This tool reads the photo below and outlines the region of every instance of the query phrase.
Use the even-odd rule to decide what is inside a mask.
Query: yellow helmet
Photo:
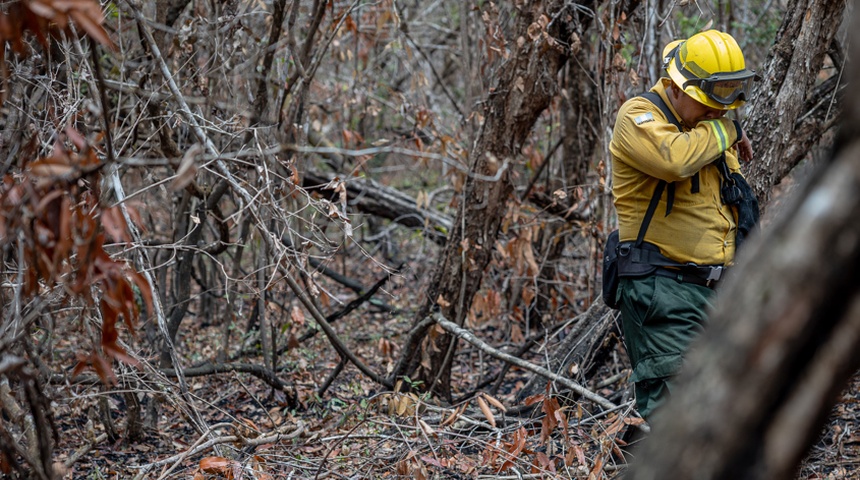
[[[742,105],[750,96],[755,75],[754,71],[746,69],[743,53],[734,38],[729,34],[715,30],[710,30],[694,35],[685,41],[676,40],[667,45],[663,52],[663,63],[672,81],[688,95],[708,107],[724,110],[735,109]]]

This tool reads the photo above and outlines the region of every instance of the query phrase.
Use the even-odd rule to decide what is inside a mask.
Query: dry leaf
[[[634,69],[630,69],[629,74],[629,78],[632,86],[636,87],[640,85],[640,80],[639,76]]]
[[[196,159],[199,154],[203,153],[203,147],[199,144],[194,144],[185,153],[181,161],[174,179],[171,183],[169,188],[173,191],[177,191],[183,189],[193,181],[198,171]]]
[[[426,435],[430,436],[431,435],[435,435],[435,431],[425,422],[419,418],[418,421],[417,419],[419,425]]]
[[[485,400],[481,396],[477,396],[476,399],[479,406],[482,412],[490,425],[494,428],[496,427],[496,424],[494,416],[491,411]]]
[[[449,416],[440,423],[440,426],[444,427],[453,424],[460,415],[460,413],[458,410],[454,410]]]
[[[574,31],[569,38],[570,45],[571,55],[574,56],[580,52],[582,48],[582,43],[580,38]]]
[[[231,461],[223,457],[216,457],[207,457],[200,460],[200,469],[206,473],[227,475],[230,471],[230,465]]]
[[[452,424],[460,417],[467,407],[468,403],[464,403],[457,408],[456,408],[446,420],[439,425],[441,426],[447,426]]]
[[[290,311],[290,317],[292,321],[295,325],[302,326],[306,324],[306,318],[301,308],[297,305],[293,305]]]
[[[536,40],[540,37],[543,30],[541,25],[537,22],[533,22],[535,23],[530,24],[527,30],[527,34],[532,40]]]
[[[627,69],[627,62],[619,51],[615,55],[612,61],[612,68],[619,72],[625,72]]]
[[[451,306],[450,302],[446,301],[444,297],[440,294],[437,299],[436,301],[439,306],[443,308],[447,308]]]
[[[506,408],[500,401],[486,393],[481,393],[481,396],[488,402],[503,412],[507,412]]]
[[[416,209],[421,209],[429,206],[429,196],[424,190],[420,190],[417,195],[415,201],[416,205]]]
[[[387,401],[388,399],[387,407],[387,411],[388,415],[392,416],[396,413],[397,399],[394,395],[387,395]]]
[[[43,158],[35,161],[30,164],[30,170],[34,177],[50,178],[59,177],[69,177],[74,168],[64,159],[53,157]]]

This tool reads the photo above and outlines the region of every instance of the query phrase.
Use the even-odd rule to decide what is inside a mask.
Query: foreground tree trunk
[[[755,160],[744,169],[762,205],[767,205],[773,186],[779,183],[810,151],[839,116],[840,107],[835,101],[835,93],[842,66],[841,48],[835,38],[836,31],[841,24],[846,4],[845,0],[790,0],[786,8],[786,15],[768,59],[760,69],[764,84],[755,89],[748,118],[744,125],[754,146]],[[831,78],[814,88],[828,54],[834,64]]]
[[[720,296],[710,327],[691,353],[680,379],[679,393],[655,416],[653,434],[636,454],[637,462],[626,479],[768,479],[793,478],[805,451],[817,435],[841,388],[860,363],[860,221],[860,99],[854,97],[847,107],[845,125],[830,163],[823,167],[790,212],[768,234],[751,242]],[[859,78],[860,71],[855,63],[850,69],[849,79]],[[860,24],[855,18],[852,30],[856,32]]]
[[[482,130],[470,155],[471,171],[466,181],[460,207],[445,249],[440,258],[423,305],[419,310],[416,323],[422,321],[437,304],[445,317],[461,325],[480,286],[483,275],[493,252],[501,223],[507,210],[507,202],[513,189],[510,177],[511,162],[515,160],[539,115],[546,109],[557,90],[557,74],[567,60],[567,52],[554,38],[569,38],[568,25],[564,14],[556,16],[566,3],[560,0],[552,0],[544,6],[538,1],[521,7],[515,16],[514,34],[508,42],[511,54],[496,71],[496,81],[485,104]],[[421,352],[407,369],[430,390],[446,398],[450,397],[451,360],[455,351],[455,337],[432,328],[422,345]],[[548,20],[558,18],[550,26],[546,36]]]

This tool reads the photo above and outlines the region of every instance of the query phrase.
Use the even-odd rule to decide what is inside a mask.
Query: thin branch
[[[619,407],[607,399],[587,389],[576,382],[552,372],[542,367],[497,350],[478,338],[471,332],[448,320],[438,312],[431,315],[435,322],[448,332],[470,343],[485,353],[556,382],[606,409],[614,409]]]
[[[293,278],[287,269],[279,265],[279,269],[290,287],[320,326],[329,339],[335,349],[342,357],[346,357],[351,362],[363,373],[376,382],[388,388],[393,388],[393,383],[388,379],[379,375],[371,370],[348,349],[339,338],[330,324],[316,307],[303,289]]]
[[[275,50],[274,46],[278,43],[282,32],[282,26],[285,12],[286,0],[279,0],[272,3],[274,9],[272,19],[272,23],[268,37],[265,56],[263,62],[262,72],[269,72],[274,58]],[[267,84],[266,75],[264,75],[258,80],[256,96],[254,100],[253,111],[252,117],[250,123],[252,127],[257,125],[262,118],[265,111],[268,105]],[[254,135],[253,129],[249,129],[246,133],[244,143],[248,143]]]
[[[411,36],[408,31],[408,24],[405,22],[401,22],[400,29],[401,32],[404,36],[426,60],[436,81],[459,115],[461,121],[465,121],[466,117],[460,107],[453,95],[448,88],[448,82],[446,82],[438,72],[431,58]]]
[[[112,132],[108,118],[109,103],[108,102],[104,77],[99,60],[98,55],[97,43],[94,38],[89,37],[91,60],[93,64],[95,74],[99,89],[98,93],[101,104],[102,115],[101,115],[104,125],[105,140],[106,152],[108,163],[114,163],[115,157],[113,146]]]
[[[388,382],[393,385],[396,380],[401,377],[416,353],[420,343],[425,336],[427,330],[434,322],[434,318],[425,318],[413,327],[409,334],[406,341],[403,346],[401,356],[389,377]]]
[[[317,389],[317,396],[322,397],[326,391],[341,372],[346,364],[346,360],[342,358],[338,363],[335,368],[328,376],[321,386]]]
[[[560,138],[554,145],[550,150],[544,157],[543,161],[536,172],[534,174],[527,187],[520,197],[521,202],[525,201],[529,196],[534,186],[534,185],[541,175],[545,168],[549,163],[550,159],[557,149],[563,143],[563,139]]]
[[[299,423],[295,430],[289,433],[285,433],[281,431],[271,434],[250,439],[241,436],[231,435],[216,437],[197,445],[182,453],[152,463],[147,465],[132,467],[148,471],[155,467],[181,462],[183,460],[191,456],[196,455],[209,449],[216,445],[231,443],[239,443],[245,446],[257,446],[297,438],[306,432],[303,424]],[[206,435],[211,434],[211,430],[205,434]]]
[[[210,363],[207,364],[182,370],[182,374],[186,377],[194,377],[231,372],[238,372],[250,374],[262,380],[269,385],[276,389],[287,393],[288,401],[292,409],[297,406],[295,395],[294,387],[290,384],[280,379],[274,371],[261,365],[254,364],[234,363]],[[176,377],[177,373],[172,369],[160,369],[159,371],[167,377]]]
[[[361,371],[371,379],[389,388],[393,386],[388,380],[372,371],[346,347],[303,289],[295,280],[290,272],[282,263],[277,266],[291,289],[318,323],[340,355],[347,358]],[[149,29],[141,27],[144,36],[151,49],[153,56],[169,87],[180,107],[180,111],[185,118],[195,135],[210,153],[218,155],[219,151],[200,125],[196,116],[192,113],[176,83],[165,60],[161,54]],[[279,243],[280,236],[271,231],[255,206],[255,199],[232,174],[223,160],[217,158],[214,163],[216,170],[236,193],[242,198],[249,213],[254,220],[268,249],[274,253],[277,258],[285,257],[284,246]],[[129,0],[125,3],[130,6],[131,13],[142,26],[143,20],[139,8]],[[500,169],[506,170],[507,163]]]
[[[347,315],[363,304],[369,301],[383,285],[387,282],[391,275],[386,275],[372,286],[369,290],[347,304],[344,308],[339,311],[327,316],[326,319],[332,323]],[[299,342],[303,342],[306,340],[315,336],[318,330],[310,330],[302,335],[299,339]],[[396,269],[399,271],[402,265]]]

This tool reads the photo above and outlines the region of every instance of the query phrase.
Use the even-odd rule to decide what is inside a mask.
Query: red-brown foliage
[[[83,300],[88,305],[98,304],[102,322],[100,345],[88,354],[81,354],[76,372],[91,365],[105,382],[113,377],[108,359],[113,358],[134,363],[118,342],[117,323],[124,322],[131,332],[141,312],[136,302],[133,285],[137,286],[148,308],[152,311],[151,295],[147,281],[123,262],[112,259],[104,247],[106,231],[115,242],[129,241],[127,224],[118,207],[104,208],[99,201],[99,187],[102,165],[94,148],[76,131],[69,126],[55,143],[52,155],[30,161],[25,159],[23,171],[16,175],[6,175],[0,187],[0,246],[13,245],[19,253],[18,270],[24,272],[21,290],[24,298],[32,298],[47,288],[62,286],[68,296]]]

